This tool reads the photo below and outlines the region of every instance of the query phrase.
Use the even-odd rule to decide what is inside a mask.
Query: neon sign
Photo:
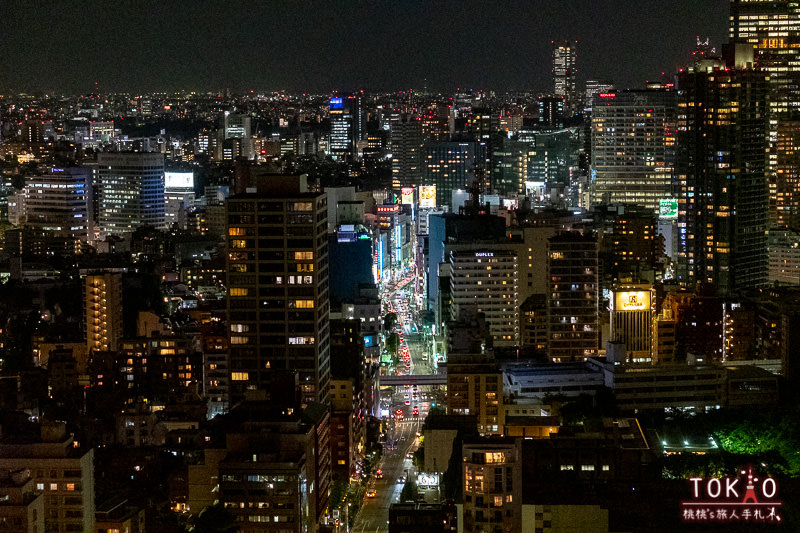
[[[681,502],[681,517],[684,522],[696,523],[709,522],[729,522],[772,523],[776,524],[782,522],[782,517],[779,511],[783,504],[781,500],[777,499],[778,489],[777,481],[773,477],[758,478],[751,467],[739,471],[740,477],[711,478],[707,479],[699,477],[689,478],[692,499]]]

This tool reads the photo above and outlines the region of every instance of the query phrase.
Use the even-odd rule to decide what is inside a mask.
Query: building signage
[[[678,203],[677,199],[671,198],[663,198],[659,200],[659,218],[664,219],[674,219],[678,217]]]
[[[615,311],[635,311],[650,310],[650,293],[646,291],[622,291],[615,294]]]
[[[419,207],[436,207],[436,185],[424,185],[419,187]]]
[[[330,109],[343,109],[343,99],[340,97],[332,97],[330,100]]]
[[[401,189],[401,204],[409,204],[413,205],[414,201],[414,191],[413,187],[406,187]]]
[[[778,497],[778,483],[773,477],[760,478],[750,466],[741,470],[738,477],[728,476],[721,478],[704,478],[698,477],[688,478],[691,498],[681,502],[681,517],[684,522],[691,523],[721,522],[730,523],[777,524],[782,523],[781,508],[783,503]]]
[[[493,257],[493,253],[489,252],[477,252],[479,253],[475,253],[475,257]]]

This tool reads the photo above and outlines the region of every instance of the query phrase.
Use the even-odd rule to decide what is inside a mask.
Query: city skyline
[[[457,11],[446,4],[405,3],[391,4],[383,2],[354,6],[308,2],[300,6],[269,2],[223,7],[207,2],[172,2],[167,7],[149,1],[130,6],[64,2],[49,10],[37,10],[21,4],[0,7],[0,71],[7,73],[0,81],[0,91],[75,93],[127,91],[218,90],[276,90],[321,92],[360,89],[375,91],[401,89],[451,90],[457,87],[474,89],[550,91],[551,40],[578,40],[578,79],[609,78],[622,87],[634,87],[675,71],[688,60],[696,37],[709,37],[718,48],[727,38],[728,8],[727,0],[659,2],[591,2],[582,0],[562,5],[540,2],[494,4],[492,9],[473,1],[459,3]],[[106,35],[98,41],[88,35]]]

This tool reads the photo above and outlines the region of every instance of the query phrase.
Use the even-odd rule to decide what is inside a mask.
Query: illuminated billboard
[[[659,200],[659,218],[664,219],[674,219],[678,217],[678,200],[671,198],[663,198]]]
[[[650,310],[650,292],[646,291],[621,291],[615,293],[615,311],[637,311]]]
[[[164,172],[165,180],[165,189],[178,188],[194,188],[193,172]]]
[[[401,188],[401,204],[409,204],[413,205],[414,201],[414,189],[411,187]]]
[[[436,185],[424,185],[419,187],[419,207],[436,207]]]
[[[330,98],[330,109],[343,109],[343,99],[340,97],[334,97]]]

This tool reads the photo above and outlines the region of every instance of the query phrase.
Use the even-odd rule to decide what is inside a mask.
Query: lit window
[[[243,344],[247,344],[249,341],[248,337],[244,336],[231,336],[231,344],[239,345]]]
[[[66,486],[66,490],[69,491],[74,491],[76,490],[75,483],[67,483]]]
[[[234,381],[245,381],[249,380],[249,373],[247,372],[232,372],[231,375],[231,379]]]
[[[314,307],[314,300],[295,300],[294,305],[296,309],[313,309]]]
[[[230,296],[247,296],[249,292],[247,288],[230,288]]]
[[[594,471],[594,465],[582,465],[581,468],[582,471]]]
[[[313,252],[309,251],[295,251],[294,254],[294,259],[297,260],[313,260]]]
[[[58,487],[57,483],[50,483],[49,487],[50,491],[57,491]]]

